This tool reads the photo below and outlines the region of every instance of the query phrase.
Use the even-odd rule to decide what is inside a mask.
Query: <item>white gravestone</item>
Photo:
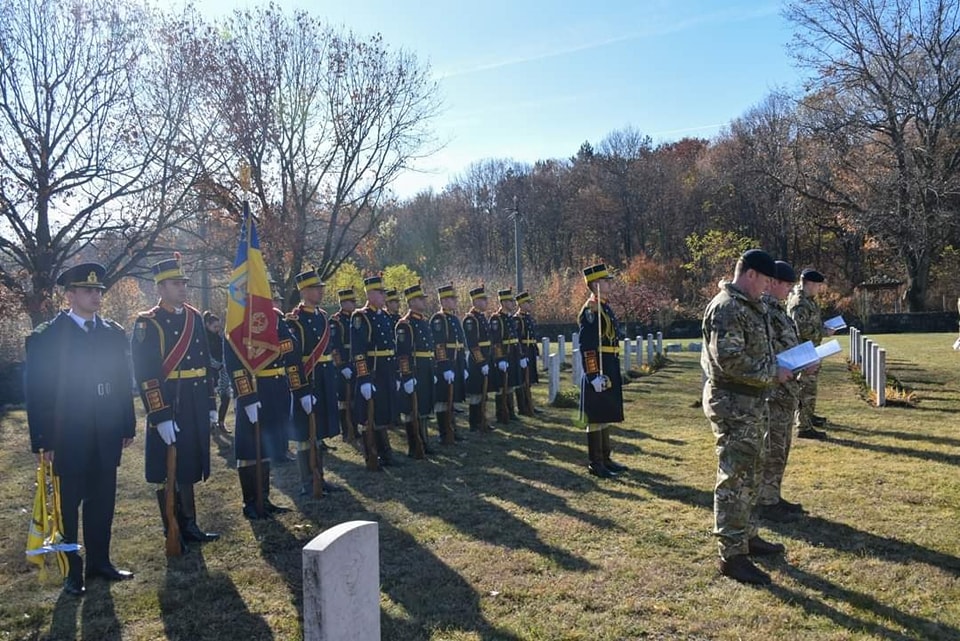
[[[664,353],[663,348],[663,333],[658,331],[656,337],[656,353],[661,355]]]
[[[629,372],[631,368],[631,357],[632,349],[631,342],[629,338],[623,340],[623,344],[622,353],[623,357],[622,364],[624,372]]]
[[[877,357],[877,366],[879,383],[877,391],[877,407],[883,407],[886,403],[886,378],[885,374],[886,356],[886,349],[879,349]]]
[[[308,543],[302,551],[304,632],[304,641],[377,641],[381,638],[378,523],[368,521],[351,521],[329,528]]]
[[[647,341],[646,347],[647,359],[647,363],[652,366],[654,359],[654,344],[653,333],[647,335],[646,341]]]
[[[553,403],[559,391],[560,377],[560,359],[557,353],[550,353],[549,380],[548,402]]]
[[[636,365],[638,368],[642,367],[643,361],[642,357],[643,341],[643,337],[639,335],[635,337],[635,355]]]
[[[579,349],[574,349],[571,356],[572,368],[572,383],[575,387],[579,387],[581,382],[581,378],[583,374],[583,371],[581,355]]]
[[[560,362],[561,363],[565,362],[566,358],[566,352],[565,337],[562,335],[558,335],[557,342],[558,340],[558,346],[557,351]]]
[[[572,346],[572,350],[580,350],[579,341],[579,332],[573,332],[571,339]]]
[[[541,347],[542,369],[545,371],[549,370],[550,344],[549,338],[545,337],[542,337],[541,342]]]

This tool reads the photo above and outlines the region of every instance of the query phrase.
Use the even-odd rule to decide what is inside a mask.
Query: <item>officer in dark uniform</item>
[[[301,298],[300,304],[287,315],[287,322],[296,340],[301,347],[303,370],[315,402],[313,414],[317,441],[317,461],[319,475],[323,479],[322,439],[340,435],[337,394],[338,381],[341,377],[333,361],[333,345],[342,345],[339,325],[329,322],[326,312],[320,307],[324,292],[324,284],[313,268],[296,275],[296,282]],[[293,438],[297,443],[297,457],[301,483],[300,494],[305,496],[312,493],[312,479],[310,429],[310,415],[298,411],[294,416]],[[323,481],[325,491],[337,489],[334,485]]]
[[[497,391],[495,397],[498,422],[505,424],[517,418],[513,401],[513,390],[519,386],[521,362],[516,322],[512,315],[516,310],[515,300],[511,289],[502,289],[497,293],[500,304],[498,311],[491,315],[489,323],[493,354],[496,368],[493,372],[491,383]]]
[[[401,420],[404,424],[408,443],[408,457],[422,458],[421,451],[424,455],[434,453],[427,445],[427,425],[434,406],[433,379],[435,372],[433,337],[429,322],[425,316],[426,300],[422,285],[418,284],[405,289],[403,293],[410,309],[397,324],[395,329],[398,366],[402,387],[399,404]],[[415,426],[413,408],[415,396],[417,410]]]
[[[130,445],[135,435],[135,416],[130,388],[131,376],[127,354],[128,346],[123,328],[115,322],[98,316],[104,290],[104,267],[95,263],[85,263],[64,271],[55,282],[65,288],[70,308],[46,323],[39,325],[26,340],[25,390],[27,415],[32,451],[53,462],[53,470],[60,480],[63,543],[78,543],[79,509],[83,503],[84,531],[88,577],[99,576],[112,581],[133,578],[132,572],[117,569],[110,560],[110,542],[116,495],[116,480],[122,449]],[[68,572],[63,588],[65,593],[75,596],[84,594],[83,561],[77,552],[67,552]]]
[[[530,387],[538,382],[538,371],[537,366],[539,354],[539,346],[536,336],[536,325],[530,310],[533,303],[533,297],[527,292],[521,292],[516,296],[517,310],[514,315],[516,322],[520,343],[521,369],[521,389],[517,389],[516,398],[520,414],[528,416],[535,416],[535,411],[530,394]]]
[[[396,420],[399,414],[397,391],[399,387],[397,371],[395,338],[393,323],[384,308],[385,296],[382,277],[374,276],[363,279],[367,298],[367,304],[353,313],[351,321],[351,341],[352,362],[356,372],[354,392],[354,423],[364,434],[364,442],[369,470],[393,464],[392,451],[387,430]],[[369,434],[372,419],[368,415],[368,405],[373,400],[373,435]]]
[[[208,309],[202,314],[207,334],[208,345],[211,351],[211,383],[215,389],[219,398],[219,407],[217,411],[217,423],[211,425],[211,429],[226,435],[230,433],[225,426],[225,420],[231,399],[230,380],[223,362],[223,339],[221,318]]]
[[[352,422],[351,410],[352,398],[352,379],[354,374],[351,362],[351,350],[350,337],[351,317],[356,308],[356,296],[352,288],[338,290],[339,310],[330,317],[331,328],[336,330],[331,332],[331,354],[335,366],[339,373],[337,391],[340,428],[343,441],[349,441],[357,436]]]
[[[188,278],[183,271],[179,255],[152,265],[153,276],[160,298],[158,305],[138,315],[131,344],[135,375],[148,420],[145,448],[145,474],[147,482],[160,485],[155,491],[166,531],[165,482],[176,483],[177,512],[181,535],[185,541],[204,542],[217,540],[220,534],[204,532],[197,524],[194,491],[194,485],[210,475],[210,426],[216,419],[214,392],[209,377],[210,352],[200,311],[186,304]],[[167,479],[166,458],[168,447],[176,446],[176,479]]]
[[[449,284],[438,288],[438,295],[441,309],[431,317],[431,327],[435,344],[435,357],[438,374],[435,386],[435,410],[442,442],[449,444],[454,441],[463,439],[456,434],[452,404],[465,400],[465,382],[469,376],[466,368],[464,335],[461,322],[457,315],[457,295],[453,285]]]
[[[466,399],[469,406],[469,428],[473,433],[489,429],[484,417],[490,370],[489,361],[491,344],[488,323],[485,313],[487,308],[488,298],[484,286],[480,285],[469,292],[473,306],[464,317],[462,322],[464,334],[469,376],[466,383]]]
[[[253,375],[238,355],[236,346],[228,340],[224,349],[226,363],[236,392],[235,431],[235,455],[243,503],[242,514],[252,520],[267,518],[276,513],[288,512],[290,508],[273,504],[269,499],[271,480],[271,460],[286,455],[288,430],[291,420],[291,394],[296,400],[296,412],[306,414],[314,412],[314,400],[302,369],[300,347],[280,310],[274,307],[273,321],[277,324],[280,352],[275,359]],[[259,447],[261,470],[262,513],[257,509],[257,424],[259,424]]]
[[[584,376],[581,382],[581,407],[587,423],[589,470],[591,474],[604,478],[615,476],[628,468],[610,460],[611,450],[608,424],[624,421],[621,371],[619,353],[619,344],[625,334],[605,298],[612,277],[604,263],[600,263],[584,269],[584,279],[591,293],[578,315],[580,355],[582,360]]]

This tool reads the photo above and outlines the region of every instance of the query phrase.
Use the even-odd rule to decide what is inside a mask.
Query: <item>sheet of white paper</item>
[[[777,355],[777,361],[779,366],[794,371],[806,368],[820,360],[816,349],[810,340]]]
[[[838,331],[843,329],[847,327],[847,326],[841,314],[837,316],[823,322],[824,327],[831,330]]]
[[[839,343],[836,339],[834,339],[816,347],[816,352],[821,360],[822,359],[835,354],[840,353],[842,349]]]

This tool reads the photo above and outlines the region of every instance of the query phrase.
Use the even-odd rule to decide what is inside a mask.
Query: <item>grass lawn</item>
[[[960,639],[960,473],[960,353],[951,350],[954,334],[877,336],[893,372],[919,395],[918,408],[872,408],[862,401],[841,356],[828,361],[821,377],[818,412],[829,418],[830,442],[795,441],[784,489],[785,498],[802,502],[811,514],[804,520],[761,530],[766,537],[786,544],[787,557],[763,563],[775,581],[770,588],[744,587],[716,574],[716,545],[710,534],[715,457],[708,423],[692,402],[699,396],[699,354],[671,353],[668,367],[626,386],[627,422],[613,434],[615,456],[632,470],[616,481],[601,481],[585,474],[585,437],[573,428],[574,411],[545,408],[540,417],[464,441],[424,463],[407,460],[379,475],[365,472],[361,456],[342,442],[327,460],[329,478],[349,489],[317,501],[296,501],[295,464],[275,469],[273,499],[299,508],[272,521],[251,523],[243,519],[229,440],[216,444],[212,479],[197,487],[200,524],[223,532],[223,538],[179,559],[166,560],[155,497],[143,480],[142,437],[126,452],[121,470],[113,549],[116,565],[136,571],[136,580],[120,584],[90,583],[84,600],[61,597],[58,584],[42,585],[22,555],[33,497],[34,468],[22,410],[8,411],[0,424],[0,605],[0,641],[43,639],[223,641],[302,638],[300,547],[327,527],[352,519],[376,520],[380,526],[382,638],[396,641],[433,640],[817,639]],[[406,451],[401,434],[393,434],[394,449]],[[547,391],[540,385],[534,398],[542,407]]]

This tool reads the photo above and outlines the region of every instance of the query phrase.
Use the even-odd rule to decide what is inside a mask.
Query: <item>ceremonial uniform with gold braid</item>
[[[491,343],[488,319],[483,312],[473,306],[464,317],[462,322],[465,340],[469,377],[466,382],[466,397],[469,407],[469,424],[471,432],[482,429],[482,409],[484,381],[487,381],[489,391],[490,359]],[[483,285],[469,291],[472,302],[488,298]]]
[[[437,381],[434,388],[435,400],[435,411],[437,415],[438,426],[442,438],[448,424],[448,403],[450,386],[444,378],[444,372],[453,371],[453,403],[463,402],[465,398],[465,382],[464,375],[466,371],[465,340],[461,321],[455,314],[441,309],[432,316],[430,321],[435,347],[435,361],[437,373]],[[452,285],[446,285],[437,289],[440,298],[455,298],[456,294]],[[449,416],[449,425],[454,426],[453,416]],[[454,438],[458,438],[454,431]]]
[[[412,379],[416,379],[415,392],[417,396],[417,404],[420,439],[426,449],[427,437],[427,423],[434,407],[434,391],[433,378],[436,374],[434,358],[435,348],[429,321],[420,313],[409,310],[396,325],[395,332],[398,367],[401,384],[405,384]],[[413,456],[416,450],[412,409],[412,396],[401,389],[399,396],[399,412],[407,433],[409,455]],[[408,301],[414,296],[424,296],[421,287],[417,285],[404,290],[404,294]]]
[[[332,330],[331,337],[330,353],[337,372],[337,391],[339,422],[343,440],[348,440],[348,412],[352,412],[352,408],[348,407],[348,391],[354,384],[355,371],[353,371],[351,360],[351,347],[350,340],[352,311],[348,312],[341,307],[337,312],[330,316],[329,322]],[[346,302],[354,302],[356,298],[353,290],[348,288],[338,291],[338,296],[341,306]],[[344,369],[350,369],[351,378],[347,378],[341,374]]]
[[[215,392],[209,374],[210,352],[201,313],[187,304],[177,310],[158,304],[154,309],[139,313],[135,324],[131,348],[136,381],[147,415],[148,428],[145,445],[145,474],[147,482],[159,484],[176,482],[177,515],[183,538],[188,541],[206,542],[218,539],[220,534],[203,532],[197,524],[193,484],[210,476],[210,436],[211,414],[215,409]],[[166,462],[168,447],[155,427],[166,421],[173,421],[179,430],[176,434],[176,479],[167,479]],[[182,269],[180,257],[157,262],[152,268],[154,280],[157,285],[166,280],[188,280]],[[156,495],[166,530],[166,515],[163,486],[157,488]]]
[[[355,371],[353,395],[353,415],[355,424],[361,432],[368,428],[368,403],[361,393],[361,386],[367,382],[373,385],[375,441],[381,465],[389,465],[392,461],[392,452],[386,430],[399,418],[398,398],[396,387],[398,380],[394,328],[390,316],[384,309],[372,306],[369,302],[353,313],[351,320],[351,359]],[[374,288],[383,289],[381,277],[371,277],[364,280],[365,287],[368,292]]]
[[[502,307],[490,316],[489,325],[491,344],[491,359],[494,365],[490,373],[490,384],[496,391],[495,401],[498,422],[504,424],[517,417],[514,409],[513,390],[520,385],[521,368],[519,363],[520,357],[519,339],[515,319]],[[501,303],[513,299],[512,289],[502,289],[497,293]],[[503,361],[507,363],[507,371],[503,372],[500,365]],[[506,376],[506,385],[503,384]]]

